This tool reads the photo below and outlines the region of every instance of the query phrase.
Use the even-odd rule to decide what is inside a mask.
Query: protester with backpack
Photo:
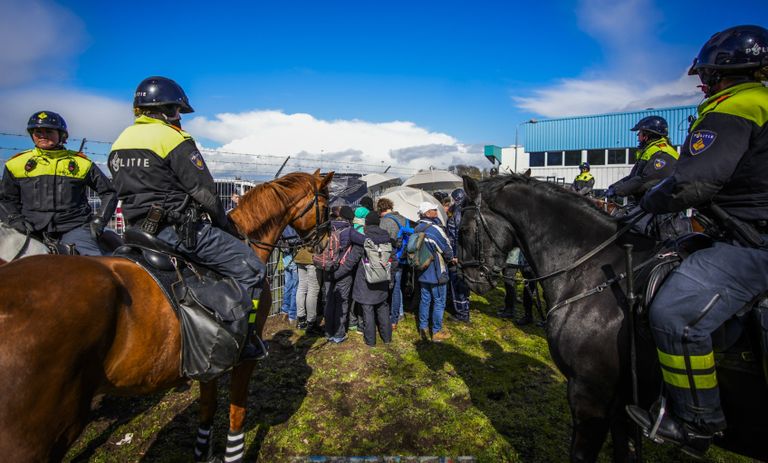
[[[421,202],[419,209],[420,219],[409,242],[408,253],[410,258],[419,257],[419,262],[413,262],[418,272],[418,280],[421,286],[419,312],[419,334],[424,341],[428,339],[427,329],[429,324],[430,305],[432,309],[432,340],[439,342],[449,338],[450,334],[443,328],[443,316],[445,308],[447,284],[449,280],[447,263],[456,263],[448,237],[438,217],[438,206],[429,202]],[[431,254],[432,259],[422,259],[420,256],[427,253]]]
[[[392,336],[388,299],[390,291],[392,259],[393,251],[389,234],[380,227],[380,218],[376,212],[366,215],[364,233],[365,238],[364,245],[353,244],[348,263],[351,267],[357,264],[357,268],[352,293],[352,299],[362,308],[364,342],[371,347],[375,346],[377,326],[383,342],[387,344],[391,342]]]
[[[317,267],[323,270],[324,282],[325,304],[324,312],[326,337],[332,342],[339,343],[343,342],[347,339],[346,324],[349,311],[350,293],[354,275],[352,271],[354,267],[348,265],[352,250],[350,238],[351,222],[355,215],[349,206],[336,206],[331,209],[330,233],[327,241],[322,251],[313,256],[313,261]],[[362,253],[361,249],[358,253]]]
[[[386,198],[382,198],[378,200],[376,208],[381,217],[380,223],[380,227],[388,232],[394,249],[392,279],[392,289],[390,293],[390,322],[393,331],[404,315],[403,308],[403,296],[401,287],[402,275],[407,262],[406,248],[409,238],[413,231],[412,225],[409,220],[397,212],[393,211],[394,205],[390,199]]]

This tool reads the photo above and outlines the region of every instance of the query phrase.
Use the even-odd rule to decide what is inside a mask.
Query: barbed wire
[[[363,173],[372,172],[379,172],[385,168],[384,163],[379,164],[329,159],[330,154],[318,153],[308,153],[304,152],[299,156],[291,154],[287,165],[297,169],[314,169],[319,167],[315,164],[306,164],[304,157],[311,157],[313,161],[320,164],[321,168],[326,165],[330,167],[334,166],[347,169],[357,169]],[[224,151],[212,148],[203,148],[199,150],[204,154],[234,156],[244,156],[259,159],[259,162],[238,161],[221,159],[207,159],[208,164],[228,164],[246,166],[272,166],[280,167],[289,155],[280,155]],[[105,163],[109,153],[85,149],[83,153],[93,157],[97,163]],[[411,175],[416,173],[418,169],[395,166],[389,166],[389,172]],[[31,147],[24,148],[0,146],[0,151],[8,151],[16,153],[31,149]],[[107,145],[111,146],[113,142],[88,139],[86,137],[86,146],[91,143]],[[29,138],[29,134],[23,134],[4,132],[0,132],[0,136],[7,136]],[[79,142],[84,138],[72,138],[68,141]],[[7,158],[0,156],[0,160],[7,160]],[[100,157],[104,160],[99,162]]]

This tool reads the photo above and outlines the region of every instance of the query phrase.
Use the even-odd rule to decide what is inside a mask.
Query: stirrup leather
[[[650,430],[643,430],[643,433],[650,439],[654,442],[659,444],[664,443],[664,440],[657,436],[657,432],[666,413],[666,398],[662,395],[660,398],[658,414],[654,423]]]

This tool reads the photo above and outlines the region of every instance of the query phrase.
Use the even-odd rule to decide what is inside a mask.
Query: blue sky
[[[683,76],[694,55],[712,33],[733,25],[747,23],[768,25],[768,8],[763,0],[708,1],[600,0],[533,2],[442,1],[334,2],[125,2],[0,0],[0,67],[7,71],[0,78],[0,132],[22,133],[25,120],[39,107],[60,111],[70,123],[72,137],[111,141],[130,120],[131,94],[140,80],[152,74],[172,77],[184,87],[197,113],[185,119],[185,127],[207,148],[220,151],[344,159],[351,163],[390,164],[412,168],[443,167],[456,162],[480,163],[482,144],[513,145],[517,124],[528,119],[693,104],[701,100],[693,79]],[[0,150],[0,159],[10,153]]]

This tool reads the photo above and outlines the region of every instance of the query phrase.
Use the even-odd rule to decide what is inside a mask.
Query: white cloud
[[[696,87],[699,79],[684,75],[688,63],[680,60],[674,46],[660,42],[657,32],[664,19],[652,0],[582,0],[577,10],[579,25],[584,32],[597,40],[604,51],[605,61],[599,69],[586,69],[581,77],[564,78],[551,85],[535,89],[528,95],[511,97],[521,109],[546,117],[557,117],[638,110],[653,107],[658,108],[699,103],[702,94]]]
[[[80,90],[57,87],[40,87],[21,90],[0,91],[0,105],[3,109],[0,113],[0,129],[13,133],[25,133],[28,118],[37,110],[48,110],[59,113],[66,120],[71,138],[89,138],[94,140],[113,141],[123,129],[133,122],[131,101],[119,101]]]
[[[445,168],[455,163],[479,164],[484,160],[478,148],[461,144],[453,137],[444,133],[432,132],[407,121],[395,121],[378,123],[359,120],[322,120],[305,113],[288,114],[275,110],[262,110],[235,114],[231,113],[217,114],[213,120],[203,117],[196,117],[185,123],[185,129],[195,136],[222,143],[217,150],[223,153],[215,157],[207,155],[207,160],[212,169],[225,168],[215,161],[233,162],[244,159],[225,153],[254,153],[262,155],[261,161],[270,163],[272,172],[276,171],[281,159],[289,155],[293,158],[287,169],[320,167],[351,171],[357,170],[367,172],[380,171],[387,166],[392,166],[390,171],[397,174],[430,167]]]
[[[68,10],[51,2],[38,0],[1,0],[0,5],[0,41],[3,45],[0,49],[0,88],[21,84],[35,80],[46,79],[61,80],[72,66],[71,59],[83,49],[86,36],[83,22]]]
[[[555,86],[535,90],[532,97],[513,97],[519,107],[546,117],[558,117],[639,110],[650,108],[660,108],[696,104],[702,100],[702,94],[696,87],[698,79],[685,75],[675,80],[648,86],[613,80],[591,80],[565,79]]]

